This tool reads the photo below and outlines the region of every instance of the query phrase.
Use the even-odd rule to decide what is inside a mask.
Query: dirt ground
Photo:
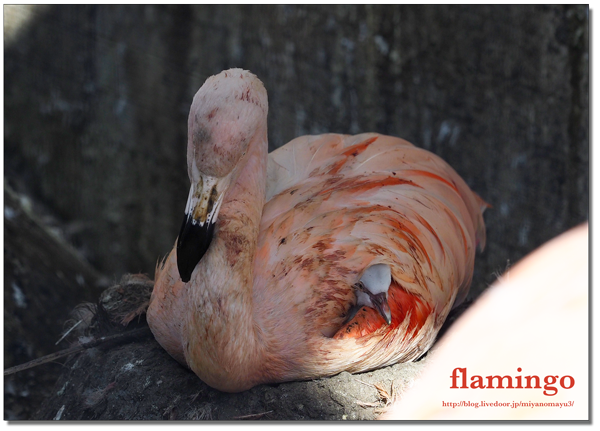
[[[344,372],[333,377],[309,381],[257,386],[246,392],[235,394],[224,393],[211,388],[205,384],[190,371],[180,365],[167,354],[153,338],[149,338],[106,350],[98,348],[90,349],[66,362],[67,370],[56,383],[52,396],[46,400],[33,419],[40,420],[281,420],[374,420],[392,400],[410,387],[427,363],[427,358],[414,363],[399,364],[375,371],[354,375]]]
[[[78,307],[78,317],[89,322],[76,328],[69,336],[72,344],[135,331],[137,336],[110,343],[105,343],[71,356],[64,363],[63,370],[54,387],[32,419],[38,420],[181,420],[374,420],[406,390],[410,388],[428,363],[430,354],[413,363],[398,364],[381,369],[354,375],[344,372],[332,377],[308,381],[261,385],[239,394],[224,393],[207,386],[197,376],[170,357],[154,339],[145,321],[144,306],[149,298],[153,281],[142,275],[125,275],[120,282],[102,292],[97,305],[88,304]],[[465,303],[450,315],[440,334],[444,333],[469,305]],[[130,322],[123,327],[123,317]]]
[[[308,381],[261,385],[244,392],[235,394],[223,393],[208,386],[193,373],[172,359],[153,338],[142,311],[149,298],[154,281],[142,275],[126,275],[119,282],[102,293],[98,305],[91,309],[94,314],[88,325],[72,335],[73,342],[110,335],[143,331],[132,342],[131,337],[122,343],[102,344],[71,357],[65,363],[64,370],[51,393],[34,416],[34,420],[314,420],[374,420],[394,401],[410,388],[428,363],[428,354],[416,362],[393,365],[385,368],[355,375],[344,372],[332,377]],[[441,335],[469,305],[465,304],[453,312],[442,329]],[[90,306],[85,306],[79,316],[89,313]],[[127,326],[122,326],[124,316],[129,322]]]

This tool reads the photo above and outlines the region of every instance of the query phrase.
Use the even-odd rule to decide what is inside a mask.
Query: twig
[[[368,386],[375,387],[375,385],[367,382],[365,382],[359,379],[355,379],[355,381],[356,381],[363,384]]]
[[[84,321],[81,319],[76,323],[67,331],[64,334],[55,344],[56,345],[58,345],[62,340],[68,336],[68,334],[80,324]]]
[[[362,407],[379,407],[380,405],[380,403],[376,403],[366,402],[358,400],[356,400],[355,403]]]
[[[247,420],[258,419],[270,413],[272,413],[272,411],[268,411],[260,413],[247,415],[234,417],[231,419],[240,420]]]
[[[4,370],[4,376],[9,375],[38,366],[61,358],[76,353],[104,344],[114,342],[125,342],[127,339],[137,337],[141,335],[150,335],[151,333],[148,327],[145,327],[122,333],[98,338],[85,343],[80,343],[67,349],[62,350],[33,360]]]

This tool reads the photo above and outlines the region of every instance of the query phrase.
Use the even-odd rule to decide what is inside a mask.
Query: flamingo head
[[[267,146],[267,121],[268,103],[266,91],[262,83],[255,75],[241,69],[231,69],[214,76],[209,77],[194,97],[188,119],[188,137],[187,154],[188,174],[191,181],[191,186],[185,210],[184,219],[177,242],[177,260],[178,270],[182,281],[188,282],[196,266],[210,246],[219,210],[226,192],[230,186],[234,184],[245,161],[251,143],[255,142]]]
[[[376,264],[367,268],[361,277],[358,283],[354,284],[357,300],[357,307],[365,306],[373,308],[380,313],[388,325],[391,323],[391,311],[388,302],[388,292],[391,282],[391,272],[390,267],[386,264]]]

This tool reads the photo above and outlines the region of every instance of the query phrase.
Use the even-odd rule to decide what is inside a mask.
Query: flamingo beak
[[[184,218],[178,238],[176,247],[178,271],[183,282],[188,282],[195,268],[210,246],[218,213],[222,202],[224,193],[217,190],[219,179],[202,175],[197,183],[192,183],[186,206]]]
[[[389,326],[391,323],[391,311],[388,303],[387,292],[382,292],[377,294],[370,294],[370,298],[374,309],[377,310],[384,319]]]

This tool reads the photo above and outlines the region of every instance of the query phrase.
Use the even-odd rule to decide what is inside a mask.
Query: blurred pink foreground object
[[[588,227],[587,223],[570,230],[547,243],[523,259],[507,272],[460,318],[431,352],[430,364],[413,386],[381,419],[424,420],[456,420],[585,420],[589,418],[588,352],[589,348],[588,287]]]

